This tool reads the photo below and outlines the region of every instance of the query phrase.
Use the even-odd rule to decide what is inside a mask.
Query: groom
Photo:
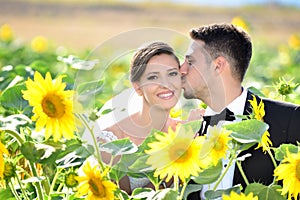
[[[250,37],[247,33],[231,24],[215,24],[193,29],[190,32],[191,42],[186,55],[185,60],[181,67],[180,71],[182,75],[184,94],[185,98],[190,99],[194,98],[199,99],[208,105],[205,115],[213,115],[219,113],[226,108],[233,112],[236,115],[246,115],[252,112],[248,101],[252,99],[252,93],[241,85],[250,62],[252,54],[252,45]],[[300,106],[268,99],[262,99],[265,105],[265,115],[263,119],[269,126],[270,139],[274,147],[278,147],[281,143],[293,143],[300,142]],[[250,183],[255,182],[266,184],[270,184],[273,180],[273,173],[274,167],[271,160],[268,155],[264,154],[261,149],[255,149],[253,147],[242,154],[250,153],[252,156],[247,158],[242,162],[242,166],[247,177]],[[225,188],[241,183],[244,189],[246,185],[237,167],[234,168],[227,179],[227,184]],[[188,199],[195,200],[200,198],[200,192],[188,195]],[[258,103],[262,98],[256,96]]]

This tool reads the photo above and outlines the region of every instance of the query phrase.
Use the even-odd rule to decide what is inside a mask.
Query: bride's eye
[[[178,75],[179,74],[178,71],[173,71],[169,73],[170,74],[168,75],[173,77]]]
[[[156,80],[158,77],[155,75],[150,75],[152,76],[148,76],[147,79],[148,80]]]

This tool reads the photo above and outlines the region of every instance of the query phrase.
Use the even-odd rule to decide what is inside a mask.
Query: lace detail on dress
[[[96,132],[95,135],[97,143],[101,146],[101,144],[111,142],[119,139],[117,137],[112,131],[108,131],[102,130],[103,131]],[[138,178],[130,177],[129,175],[129,178],[131,190],[135,190],[133,189],[137,188],[146,186],[150,182],[148,178]]]
[[[131,190],[135,190],[133,189],[137,188],[146,186],[149,182],[150,183],[149,179],[147,178],[138,178],[130,177],[129,175],[129,178]]]
[[[96,140],[98,143],[102,143],[104,141],[105,143],[114,141],[118,139],[114,134],[113,132],[109,131],[102,131],[97,134],[96,135]]]

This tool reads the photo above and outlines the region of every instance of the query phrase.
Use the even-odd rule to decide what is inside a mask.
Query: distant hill
[[[31,39],[37,35],[44,35],[56,43],[67,47],[76,49],[91,48],[96,44],[122,32],[144,27],[158,27],[171,29],[186,34],[190,28],[212,23],[229,22],[236,16],[240,16],[248,22],[250,26],[250,33],[255,40],[262,40],[270,44],[275,44],[286,42],[290,34],[295,33],[300,34],[300,10],[296,8],[273,5],[267,6],[253,6],[229,8],[219,7],[210,7],[182,5],[178,5],[167,3],[122,3],[115,1],[111,1],[114,3],[97,3],[97,1],[64,1],[51,0],[45,1],[39,1],[35,0],[27,1],[14,0],[8,1],[0,0],[0,24],[7,23],[13,28],[16,36],[21,38],[26,41]]]

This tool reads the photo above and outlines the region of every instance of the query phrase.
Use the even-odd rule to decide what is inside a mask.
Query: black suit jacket
[[[265,111],[264,122],[268,124],[269,128],[270,138],[273,144],[273,147],[277,147],[284,143],[291,143],[295,144],[298,140],[300,143],[300,106],[284,102],[261,98],[255,95],[258,102],[263,101],[265,107]],[[262,149],[255,149],[258,145],[254,145],[254,146],[247,150],[241,153],[240,156],[249,153],[253,156],[246,158],[242,163],[242,167],[250,183],[257,182],[262,183],[268,185],[273,182],[273,175],[274,167],[269,155],[262,152]],[[245,190],[246,185],[237,167],[235,167],[235,171],[234,176],[233,185],[241,184]],[[245,106],[244,115],[247,115],[252,112],[249,101],[253,99],[252,93],[248,92],[246,101]],[[198,191],[189,195],[188,198],[190,200],[196,200],[200,199]]]
[[[291,143],[295,144],[298,140],[300,143],[300,109],[299,105],[290,104],[290,103],[283,102],[260,98],[256,96],[257,101],[260,102],[261,99],[265,106],[265,115],[263,119],[269,126],[270,139],[273,143],[273,147],[277,147],[284,143]],[[273,180],[273,175],[274,167],[269,155],[263,153],[261,149],[255,149],[257,145],[246,151],[242,152],[241,156],[249,152],[252,156],[243,161],[242,164],[243,169],[250,183],[257,182],[269,185]],[[244,189],[246,185],[239,171],[236,166],[234,177],[233,184],[241,183]],[[252,112],[251,111],[249,100],[253,99],[251,92],[248,92],[247,97],[244,113],[246,115]]]

